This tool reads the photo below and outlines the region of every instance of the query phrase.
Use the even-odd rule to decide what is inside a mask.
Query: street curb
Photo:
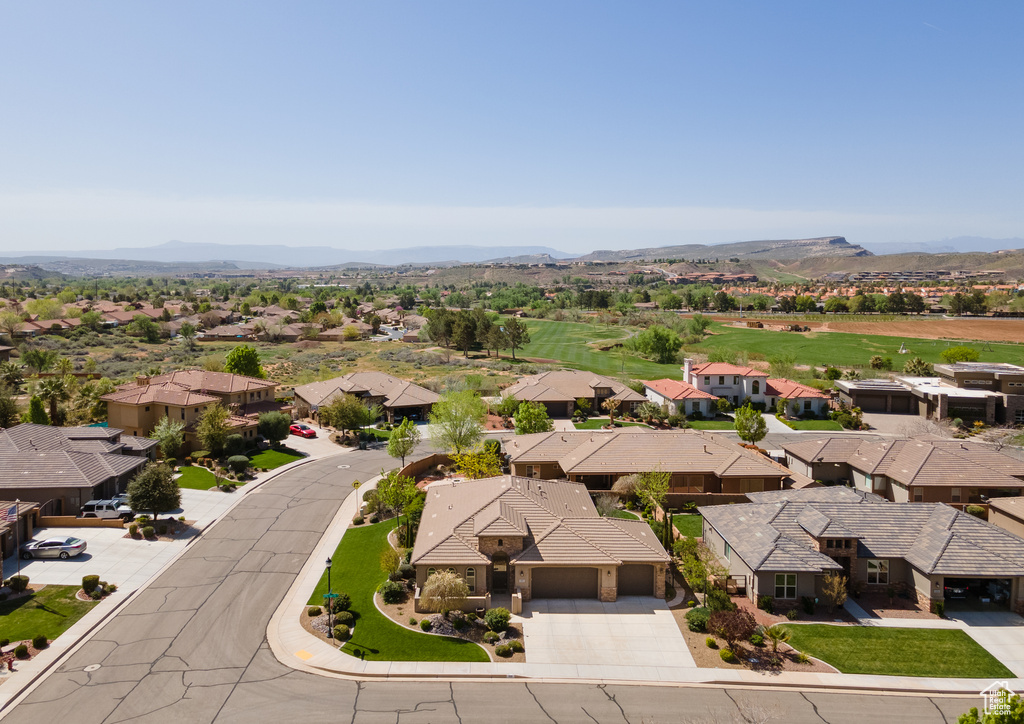
[[[271,474],[249,487],[227,508],[218,516],[199,529],[197,534],[188,540],[178,553],[170,559],[146,581],[105,612],[82,634],[9,696],[10,684],[0,687],[0,718],[1,720],[62,663],[79,650],[125,605],[132,601],[184,555],[195,542],[201,539],[207,530],[217,523],[244,499],[248,495],[279,475],[301,466],[333,457],[333,454],[317,458],[309,457],[294,462],[275,470]],[[349,451],[343,450],[336,454],[344,454]]]

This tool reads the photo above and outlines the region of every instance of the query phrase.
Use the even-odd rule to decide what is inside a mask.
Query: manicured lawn
[[[30,639],[37,635],[45,635],[52,641],[86,614],[97,603],[92,601],[86,602],[78,601],[74,596],[79,587],[48,585],[40,591],[28,597],[0,603],[0,637],[15,641]]]
[[[179,471],[181,475],[177,480],[179,487],[200,490],[207,490],[216,485],[215,476],[207,469],[198,465],[182,466]]]
[[[699,514],[677,514],[673,516],[673,524],[677,531],[682,535],[692,537],[701,537],[703,534],[703,517]]]
[[[629,336],[633,329],[596,324],[561,322],[546,320],[524,319],[530,333],[531,343],[516,352],[517,357],[528,357],[555,360],[569,367],[617,377],[629,377],[643,379],[658,379],[668,377],[681,378],[681,373],[679,364],[660,364],[628,354],[622,356],[618,349],[603,353],[587,343],[605,341],[610,345]],[[509,356],[507,352],[502,355],[503,359]]]
[[[787,423],[792,429],[799,430],[822,431],[842,431],[843,429],[839,423],[831,420],[788,420]]]
[[[627,510],[615,510],[606,514],[605,517],[617,518],[631,520],[637,520],[641,518],[637,515]]]
[[[732,421],[726,420],[724,421],[689,421],[688,423],[691,428],[699,430],[735,430],[735,423]]]
[[[367,428],[363,431],[365,432],[378,440],[384,441],[388,441],[391,435],[391,431],[387,430],[382,430],[374,428]]]
[[[798,650],[826,661],[844,673],[907,676],[995,679],[1014,676],[1010,671],[962,630],[940,629],[914,629],[850,626],[814,625],[786,625],[792,636],[790,644]]]
[[[251,466],[270,470],[303,458],[304,456],[289,448],[284,447],[277,449],[269,449],[258,453],[250,457]]]
[[[940,355],[947,345],[945,341],[937,340],[843,332],[821,332],[797,333],[732,327],[716,322],[711,327],[712,334],[702,343],[687,349],[707,352],[713,349],[725,349],[739,353],[746,351],[751,357],[762,354],[765,359],[779,355],[793,355],[799,365],[867,366],[872,355],[891,357],[900,368],[908,358],[916,356],[931,364],[942,362]],[[1011,344],[988,343],[988,348],[982,354],[982,361],[1003,361],[1015,364],[1024,364],[1024,346]],[[900,345],[905,342],[910,352],[906,355],[899,355]],[[978,343],[975,347],[980,350],[987,343]]]
[[[591,430],[602,429],[604,425],[608,425],[608,418],[601,419],[597,419],[589,419],[581,423],[574,423],[575,428],[578,430]],[[619,422],[619,426],[624,427],[635,426],[644,427],[648,427],[646,424],[633,422]]]
[[[364,652],[366,660],[415,661],[462,661],[485,662],[490,660],[486,652],[476,644],[458,639],[430,635],[410,630],[396,624],[378,611],[373,602],[375,590],[386,578],[379,565],[379,554],[388,544],[387,535],[395,527],[397,520],[393,519],[373,525],[349,529],[343,537],[332,558],[331,577],[333,591],[347,593],[351,599],[351,609],[357,618],[354,637],[342,649],[353,656],[356,650]],[[312,605],[322,605],[327,588],[326,571],[308,601]],[[411,613],[413,607],[410,600],[408,609]]]

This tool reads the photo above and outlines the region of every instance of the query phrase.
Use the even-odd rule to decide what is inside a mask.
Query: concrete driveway
[[[998,659],[1018,677],[1024,678],[1024,618],[1008,611],[978,611],[976,612],[951,612],[948,617],[953,621],[963,623],[967,634]]]
[[[623,597],[614,603],[604,603],[594,600],[556,599],[539,599],[524,604],[523,616],[518,617],[523,626],[526,649],[531,670],[546,664],[585,667],[588,673],[603,678],[616,678],[622,667],[634,669],[695,669],[695,664],[670,610],[664,601],[650,597]]]
[[[35,541],[58,536],[71,536],[83,539],[87,542],[87,550],[79,556],[65,560],[55,559],[21,560],[21,572],[29,577],[31,582],[54,585],[81,585],[83,575],[99,575],[101,580],[116,584],[122,589],[133,591],[154,575],[187,544],[187,539],[168,541],[133,540],[125,537],[126,529],[82,527],[40,528],[33,533]],[[160,517],[185,515],[187,519],[195,521],[198,527],[203,527],[219,516],[234,503],[239,493],[229,494],[218,491],[202,491],[182,489],[182,508]],[[3,573],[5,578],[15,574],[18,567],[18,558],[11,556],[3,562]]]

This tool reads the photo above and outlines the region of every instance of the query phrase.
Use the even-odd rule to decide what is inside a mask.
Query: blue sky
[[[924,241],[956,236],[1024,237],[1024,42],[1024,3],[884,2],[515,2],[26,2],[1,0],[0,25],[0,247],[9,250],[82,249],[153,245],[172,239],[195,242],[319,244],[358,249],[439,244],[543,244],[571,252],[603,248],[845,234],[851,242]]]

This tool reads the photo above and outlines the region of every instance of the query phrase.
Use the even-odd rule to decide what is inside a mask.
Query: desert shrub
[[[37,650],[45,648],[48,644],[48,640],[46,636],[41,634],[33,637],[32,642],[33,647],[37,649]]]
[[[452,620],[453,627],[456,631],[460,631],[465,628],[468,624],[465,618],[457,617]]]
[[[707,624],[711,614],[709,609],[702,607],[698,607],[692,609],[685,614],[688,627],[690,631],[699,633],[707,631]]]
[[[494,650],[496,655],[503,657],[508,657],[512,655],[512,650],[510,644],[502,644],[494,647],[496,648]]]
[[[198,451],[194,451],[191,455],[193,460],[198,461],[209,457],[211,451],[203,450]]]
[[[524,651],[524,644],[518,639],[512,639],[508,644],[512,651],[519,653]]]
[[[987,513],[986,509],[982,506],[976,505],[967,505],[965,510],[968,514],[984,520],[987,519]]]
[[[237,474],[243,473],[249,465],[249,459],[244,455],[232,455],[227,459],[227,463],[233,472]]]
[[[22,659],[28,658],[28,647],[24,644],[20,644],[14,649],[14,653],[17,658]]]
[[[317,606],[312,606],[307,609],[307,615],[310,617],[316,617],[322,615],[322,609]]]
[[[690,600],[685,603],[688,608],[692,608],[696,606],[696,601],[694,600]]]
[[[106,587],[109,593],[113,593],[117,591],[118,589],[117,585],[115,584],[106,584]]]
[[[384,603],[389,604],[399,603],[402,599],[404,594],[404,587],[398,582],[388,580],[384,582],[379,586],[378,591],[381,595]]]
[[[720,651],[720,657],[724,662],[729,663],[734,663],[737,661],[737,657],[733,651],[729,649],[724,649]]]
[[[755,646],[762,646],[764,643],[764,636],[759,633],[755,633],[750,636],[750,643]]]
[[[768,595],[759,595],[757,601],[757,607],[762,610],[770,614],[773,614],[774,602],[773,597]]]
[[[804,596],[801,599],[801,604],[804,611],[807,615],[812,615],[815,613],[816,605],[814,597]]]
[[[500,635],[492,631],[487,631],[484,635],[484,640],[488,643],[492,643],[492,644],[496,641],[500,639]]]
[[[99,590],[95,590],[88,595],[92,600],[97,601],[102,598],[102,592]]]
[[[177,462],[176,458],[171,457],[167,457],[164,462],[167,466],[172,468],[172,469],[176,466]]]
[[[23,592],[28,588],[30,577],[23,575],[17,575],[11,577],[8,583],[9,587],[13,593],[19,593]]]
[[[711,649],[717,649],[718,645],[717,641],[713,636],[708,636],[705,640],[706,646]]]
[[[799,612],[795,609],[790,609],[786,614],[787,619],[792,621],[797,620],[799,616]]]
[[[142,535],[146,538],[153,538],[155,535],[155,530],[153,526],[146,526],[141,529]]]
[[[168,531],[167,524],[161,524],[156,526],[156,530],[159,535],[165,535]]]
[[[416,618],[414,617],[410,617],[409,620],[409,625],[412,626],[416,626],[418,622]]]
[[[330,608],[335,613],[346,611],[350,608],[351,602],[350,596],[347,593],[339,592],[330,604]]]
[[[736,643],[743,640],[748,640],[751,635],[757,631],[757,624],[752,614],[742,610],[735,611],[721,611],[715,612],[710,616],[707,626],[707,630],[727,642],[729,648],[735,648]]]
[[[84,592],[88,594],[96,590],[100,582],[100,577],[97,575],[87,575],[82,577],[82,588]]]
[[[335,623],[342,624],[350,627],[354,625],[355,618],[353,613],[350,611],[344,610],[346,611],[338,611],[334,616]]]
[[[931,603],[931,611],[933,614],[944,618],[945,612],[945,602],[941,600],[933,600]]]
[[[337,640],[343,641],[348,639],[350,635],[350,630],[348,625],[344,624],[339,624],[334,626],[333,631],[333,638]]]
[[[388,575],[388,581],[398,582],[403,580],[402,573],[398,570],[392,570]]]
[[[405,579],[411,579],[415,574],[415,567],[408,563],[401,563],[399,566],[398,571],[401,577]]]
[[[363,524],[364,520],[362,516],[360,515],[356,515],[353,519],[352,521],[353,525],[359,526]]]
[[[501,632],[507,629],[510,619],[510,613],[506,608],[499,607],[487,610],[484,617],[488,628],[493,631]]]
[[[139,527],[137,523],[131,523],[129,526],[129,532],[130,536],[134,538],[138,535]]]
[[[810,659],[807,654],[801,652],[797,654],[796,659],[798,663],[810,663]]]
[[[466,617],[468,621],[475,622],[478,618],[477,614],[474,612],[470,612],[466,614]]]
[[[730,598],[727,592],[720,588],[712,588],[705,594],[704,606],[713,612],[718,611],[731,611],[736,610],[737,606]]]
[[[423,619],[420,623],[420,627],[424,632],[429,631],[432,627],[432,623],[430,619]]]

